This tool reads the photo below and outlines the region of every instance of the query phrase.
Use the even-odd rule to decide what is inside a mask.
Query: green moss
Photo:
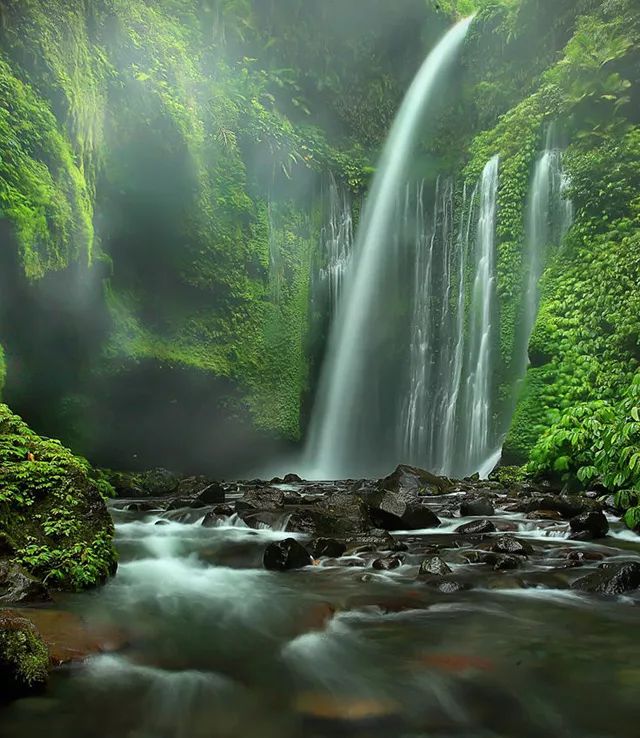
[[[51,585],[75,589],[94,585],[104,580],[115,568],[115,554],[112,543],[113,526],[101,493],[109,488],[94,475],[87,461],[74,455],[58,442],[38,436],[4,405],[0,405],[0,532],[12,542],[16,560]]]
[[[0,684],[1,688],[0,701],[12,696],[16,696],[37,690],[46,684],[48,676],[49,655],[46,647],[33,625],[29,621],[14,617],[8,618],[0,616]]]
[[[41,277],[46,271],[63,268],[82,253],[90,261],[93,241],[92,206],[82,174],[75,163],[71,148],[49,107],[30,87],[15,76],[6,60],[0,56],[0,216],[10,220],[15,230],[25,273],[30,278]]]

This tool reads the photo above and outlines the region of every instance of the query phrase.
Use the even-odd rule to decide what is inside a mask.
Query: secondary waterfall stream
[[[381,300],[393,299],[388,270],[389,245],[394,242],[393,231],[398,194],[403,190],[415,145],[423,129],[425,113],[434,102],[434,96],[454,63],[471,23],[470,18],[461,21],[448,32],[427,58],[410,87],[385,146],[357,238],[357,261],[350,272],[344,298],[340,305],[329,342],[328,352],[310,428],[307,452],[307,476],[318,478],[338,478],[354,474],[370,474],[375,472],[371,465],[375,460],[380,467],[379,448],[387,444],[382,436],[375,442],[366,436],[370,429],[380,428],[389,407],[393,413],[393,402],[386,402],[384,373],[369,371],[379,352],[391,350],[384,333],[387,311],[379,306]],[[397,418],[391,416],[387,420],[393,437]]]

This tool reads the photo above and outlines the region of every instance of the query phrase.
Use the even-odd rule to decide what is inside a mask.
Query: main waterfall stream
[[[608,538],[589,544],[567,541],[567,523],[531,519],[503,510],[511,500],[497,490],[492,521],[498,532],[482,538],[461,536],[456,511],[465,493],[453,493],[427,502],[442,519],[440,528],[394,534],[397,568],[384,572],[376,562],[387,555],[368,544],[356,545],[341,558],[323,558],[311,567],[283,573],[264,571],[261,558],[268,543],[293,535],[282,530],[295,507],[281,509],[270,525],[251,529],[236,516],[212,515],[209,508],[193,510],[162,500],[113,504],[121,561],[118,575],[102,589],[85,595],[59,596],[52,608],[72,610],[90,623],[120,632],[120,651],[95,655],[87,663],[57,671],[46,695],[21,700],[0,712],[0,734],[5,738],[273,738],[341,736],[497,738],[630,738],[629,727],[639,721],[640,647],[637,636],[639,593],[605,599],[568,589],[568,583],[595,570],[600,561],[640,560],[640,545],[616,527]],[[495,570],[476,558],[504,531],[514,530],[533,550],[516,571]],[[436,551],[453,572],[439,581],[417,578],[419,563]],[[283,486],[284,493],[313,507],[312,498],[332,494],[335,486]],[[304,544],[309,537],[294,533]]]
[[[305,475],[310,478],[328,479],[373,474],[390,460],[380,456],[380,449],[387,447],[398,425],[395,397],[386,385],[388,380],[378,362],[381,352],[393,352],[393,297],[399,281],[393,279],[393,270],[398,268],[398,260],[392,258],[398,196],[404,189],[415,145],[423,129],[425,114],[453,65],[471,23],[471,18],[461,21],[448,32],[428,57],[411,85],[386,143],[358,233],[352,267],[349,271],[329,341],[328,352],[309,431]],[[386,427],[388,437],[379,431]]]

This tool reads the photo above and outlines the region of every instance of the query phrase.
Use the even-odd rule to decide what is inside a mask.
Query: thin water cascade
[[[426,226],[422,193],[417,198],[415,223],[416,231],[411,247],[415,254],[414,277],[414,295],[407,398],[402,418],[403,438],[396,456],[440,474],[462,476],[477,472],[485,474],[495,465],[494,396],[492,378],[495,368],[498,324],[495,288],[495,238],[499,161],[497,155],[488,162],[478,183],[469,194],[467,186],[463,188],[459,215],[455,211],[455,188],[452,181],[439,179],[436,183],[432,221]]]
[[[450,465],[449,453],[453,435],[459,385],[462,368],[464,279],[465,259],[455,235],[454,212],[454,185],[452,179],[439,179],[436,184],[432,221],[429,225],[425,211],[423,182],[418,188],[415,202],[414,237],[409,243],[415,255],[413,309],[411,331],[408,390],[402,417],[402,437],[398,456],[412,463],[426,465],[436,471],[446,471]]]
[[[393,442],[399,422],[399,411],[390,398],[389,375],[375,371],[375,363],[381,355],[392,350],[389,344],[394,335],[384,305],[399,287],[392,284],[395,264],[389,261],[398,196],[405,186],[414,148],[423,130],[426,115],[436,101],[436,92],[455,62],[472,20],[468,18],[454,25],[429,55],[410,87],[385,146],[356,242],[357,257],[348,274],[342,300],[333,326],[310,428],[306,456],[306,475],[311,478],[332,478],[375,473],[371,463],[386,467],[394,458],[380,458],[381,449],[394,447]],[[384,425],[388,426],[389,440],[382,435],[374,440],[370,434]]]
[[[352,203],[347,189],[338,185],[334,176],[331,173],[327,192],[325,196],[328,202],[328,219],[321,232],[321,249],[324,263],[320,270],[320,280],[328,297],[331,315],[336,315],[352,253],[354,238],[354,231]]]
[[[487,460],[494,455],[495,449],[491,448],[492,431],[491,426],[493,389],[492,376],[495,345],[498,331],[496,301],[496,265],[495,244],[499,163],[499,156],[494,156],[486,165],[482,174],[479,195],[479,217],[476,236],[475,275],[472,293],[471,312],[469,330],[470,340],[465,398],[465,405],[468,427],[461,460],[463,471],[467,473],[475,472],[486,473]]]
[[[539,302],[539,281],[543,272],[550,248],[559,246],[570,227],[573,219],[573,207],[571,201],[564,197],[567,182],[562,163],[563,150],[558,141],[557,126],[551,123],[547,130],[545,148],[537,160],[531,183],[526,222],[525,266],[526,282],[523,303],[523,333],[525,353],[535,324]],[[527,358],[525,354],[523,371],[526,366]]]

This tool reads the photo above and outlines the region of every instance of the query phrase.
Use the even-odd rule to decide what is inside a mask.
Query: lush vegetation
[[[177,403],[194,370],[203,378],[203,393],[216,391],[224,419],[238,418],[270,436],[295,441],[301,437],[314,363],[322,353],[322,331],[312,325],[311,274],[323,257],[318,249],[323,213],[321,192],[329,172],[356,198],[366,188],[378,150],[409,81],[425,53],[453,17],[476,12],[460,72],[462,94],[442,111],[440,125],[422,152],[462,185],[475,182],[488,158],[499,152],[501,173],[498,208],[498,284],[501,367],[498,378],[501,417],[514,416],[506,438],[505,457],[535,473],[553,475],[573,486],[601,485],[618,494],[619,506],[635,510],[637,501],[635,403],[640,352],[639,256],[640,180],[640,22],[633,0],[420,0],[310,3],[305,0],[100,0],[94,3],[56,0],[8,0],[0,10],[0,233],[18,259],[4,263],[8,284],[3,290],[1,375],[8,366],[6,397],[28,412],[34,409],[15,390],[20,367],[34,361],[11,314],[19,300],[27,327],[47,320],[50,275],[58,271],[74,288],[78,266],[96,301],[77,306],[79,325],[86,310],[97,316],[78,340],[86,349],[68,360],[78,367],[73,383],[49,389],[61,434],[89,453],[100,419],[96,402],[111,402],[119,382],[135,374],[142,385],[155,371],[164,377],[156,390]],[[529,347],[530,365],[516,405],[514,393],[521,368],[512,364],[520,330],[527,191],[547,127],[555,121],[569,143],[564,159],[576,219],[563,244],[556,244],[543,277],[540,312]],[[21,556],[36,570],[43,553],[33,543]]]
[[[112,491],[109,484],[96,475],[86,460],[75,456],[57,441],[40,437],[4,405],[0,405],[0,539],[2,551],[51,586],[69,589],[79,589],[95,585],[105,580],[115,570],[116,560],[112,543],[113,525],[104,504],[104,496]]]

